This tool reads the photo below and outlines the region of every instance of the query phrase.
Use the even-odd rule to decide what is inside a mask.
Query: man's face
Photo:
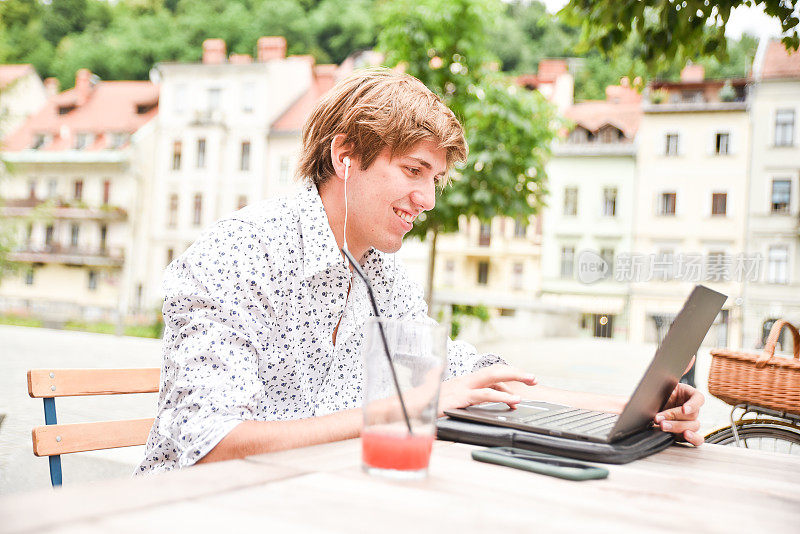
[[[405,154],[390,157],[389,147],[383,150],[369,168],[360,171],[358,161],[354,159],[347,185],[348,209],[348,241],[353,251],[366,251],[370,246],[389,254],[399,250],[404,235],[411,230],[414,222],[419,214],[435,207],[435,187],[443,180],[447,169],[446,160],[446,149],[440,148],[432,141],[422,141]]]

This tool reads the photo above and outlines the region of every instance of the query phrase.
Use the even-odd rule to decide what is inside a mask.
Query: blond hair
[[[335,173],[332,163],[331,146],[334,136],[344,134],[345,142],[352,145],[353,152],[359,156],[361,169],[367,169],[385,147],[390,147],[392,156],[406,153],[420,141],[433,140],[439,148],[446,149],[448,171],[455,162],[466,161],[467,147],[462,126],[451,110],[421,82],[412,76],[384,68],[370,68],[357,71],[334,86],[317,104],[304,126],[302,136],[302,149],[297,172],[299,178],[321,185]]]

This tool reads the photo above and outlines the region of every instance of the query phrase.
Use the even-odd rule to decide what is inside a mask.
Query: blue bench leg
[[[53,487],[62,485],[62,473],[61,468],[60,455],[49,456],[49,463],[51,483]],[[44,405],[45,419],[46,425],[53,425],[57,424],[55,402],[54,398],[43,398]]]

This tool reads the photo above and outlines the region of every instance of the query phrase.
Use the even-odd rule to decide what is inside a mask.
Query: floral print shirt
[[[165,280],[163,360],[157,415],[147,441],[145,456],[135,473],[151,473],[192,465],[213,449],[236,426],[245,420],[286,420],[314,417],[362,405],[362,364],[360,356],[365,320],[373,314],[364,282],[348,270],[339,251],[316,187],[312,185],[292,197],[273,199],[249,206],[216,223],[166,269]],[[423,293],[394,258],[370,248],[361,263],[370,281],[382,316],[397,319],[428,320]],[[446,379],[503,361],[492,355],[481,356],[467,343],[449,341]],[[339,324],[335,345],[332,335]]]

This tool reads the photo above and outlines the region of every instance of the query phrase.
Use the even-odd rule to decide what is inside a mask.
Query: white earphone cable
[[[347,191],[347,183],[349,172],[349,157],[348,160],[345,164],[344,190],[344,196],[345,212],[344,219],[343,242],[343,248],[348,250],[346,237],[347,227],[348,210]]]

